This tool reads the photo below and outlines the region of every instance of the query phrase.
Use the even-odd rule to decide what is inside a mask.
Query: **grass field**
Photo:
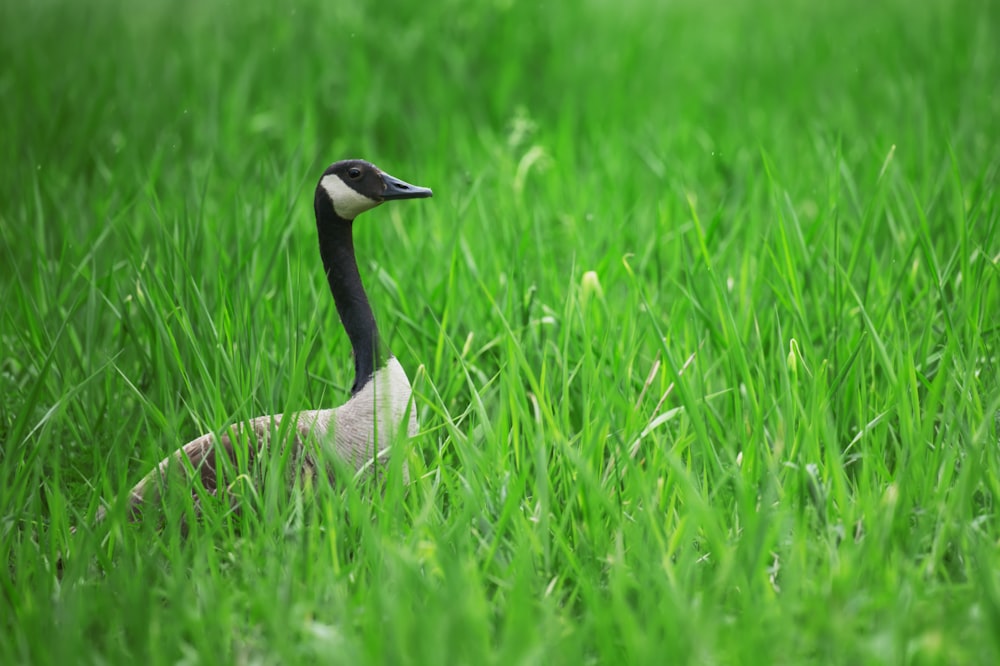
[[[1000,7],[996,2],[589,0],[574,4],[515,2],[259,2],[6,0],[0,4],[0,549],[0,664],[446,664],[991,664],[1000,662],[1000,99]],[[327,163],[356,155],[436,192],[432,200],[388,204],[358,220],[356,239],[362,273],[383,332],[414,383],[422,429],[407,452],[413,483],[354,481],[289,490],[271,485],[236,518],[212,503],[181,538],[191,499],[167,502],[164,529],[126,523],[120,499],[154,463],[193,437],[257,415],[339,405],[347,396],[354,366],[318,258],[311,192]],[[113,506],[109,521],[91,526],[102,497]]]

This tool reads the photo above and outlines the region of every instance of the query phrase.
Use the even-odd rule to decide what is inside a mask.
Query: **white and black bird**
[[[354,218],[388,200],[432,197],[432,190],[403,182],[363,160],[344,160],[327,167],[315,188],[314,203],[321,259],[339,316],[350,341],[354,354],[355,376],[350,398],[341,407],[259,417],[232,427],[218,437],[211,433],[193,440],[162,461],[131,490],[129,499],[130,517],[139,518],[143,506],[159,497],[168,478],[190,481],[192,472],[200,478],[203,489],[213,495],[225,481],[221,466],[236,468],[240,459],[247,465],[262,457],[272,439],[280,432],[285,443],[293,446],[293,460],[307,470],[315,469],[318,454],[332,453],[348,466],[362,473],[383,463],[388,447],[403,434],[413,436],[417,429],[416,411],[411,403],[411,387],[405,371],[381,338],[359,272],[354,249],[352,229]],[[97,520],[104,518],[105,508],[98,509]],[[407,472],[404,462],[402,469],[405,482]]]

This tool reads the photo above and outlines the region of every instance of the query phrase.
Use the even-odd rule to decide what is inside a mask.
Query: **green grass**
[[[0,4],[0,553],[0,664],[19,663],[658,663],[997,663],[1000,659],[1000,356],[1000,13],[995,3],[952,0],[818,3],[592,0],[574,5],[514,2],[248,2],[42,0]],[[415,384],[422,429],[408,453],[413,484],[344,482],[289,491],[272,485],[237,518],[210,503],[185,540],[178,533],[191,501],[167,502],[164,530],[125,524],[120,498],[155,462],[192,437],[260,414],[337,405],[352,382],[350,352],[321,274],[311,207],[312,189],[325,164],[348,155],[368,158],[400,178],[435,188],[433,200],[390,204],[359,219],[356,237],[362,271],[382,329]],[[117,507],[102,526],[88,524],[102,497]]]

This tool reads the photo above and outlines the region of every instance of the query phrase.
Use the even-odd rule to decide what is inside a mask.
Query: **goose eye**
[[[352,179],[358,179],[362,176],[362,170],[356,167],[353,167],[348,170],[348,176]]]

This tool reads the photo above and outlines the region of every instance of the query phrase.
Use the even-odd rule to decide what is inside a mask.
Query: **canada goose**
[[[414,436],[417,426],[415,411],[410,402],[411,386],[404,370],[382,341],[359,273],[353,245],[352,227],[355,217],[387,200],[432,197],[432,189],[407,184],[363,160],[346,160],[334,163],[324,171],[315,189],[314,204],[321,258],[339,316],[353,348],[355,375],[350,398],[341,407],[259,417],[233,427],[217,438],[212,432],[196,438],[163,460],[132,489],[129,497],[130,517],[139,518],[143,504],[158,497],[169,472],[187,479],[192,471],[199,476],[204,489],[210,493],[218,491],[220,464],[236,466],[239,458],[250,463],[266,449],[273,433],[278,433],[282,421],[294,420],[281,429],[299,462],[308,470],[317,463],[311,444],[332,452],[360,473],[371,469],[406,424],[406,436]],[[99,522],[105,515],[105,507],[99,507],[96,518]],[[245,452],[240,448],[246,441],[249,445]],[[408,472],[403,464],[404,482]]]

